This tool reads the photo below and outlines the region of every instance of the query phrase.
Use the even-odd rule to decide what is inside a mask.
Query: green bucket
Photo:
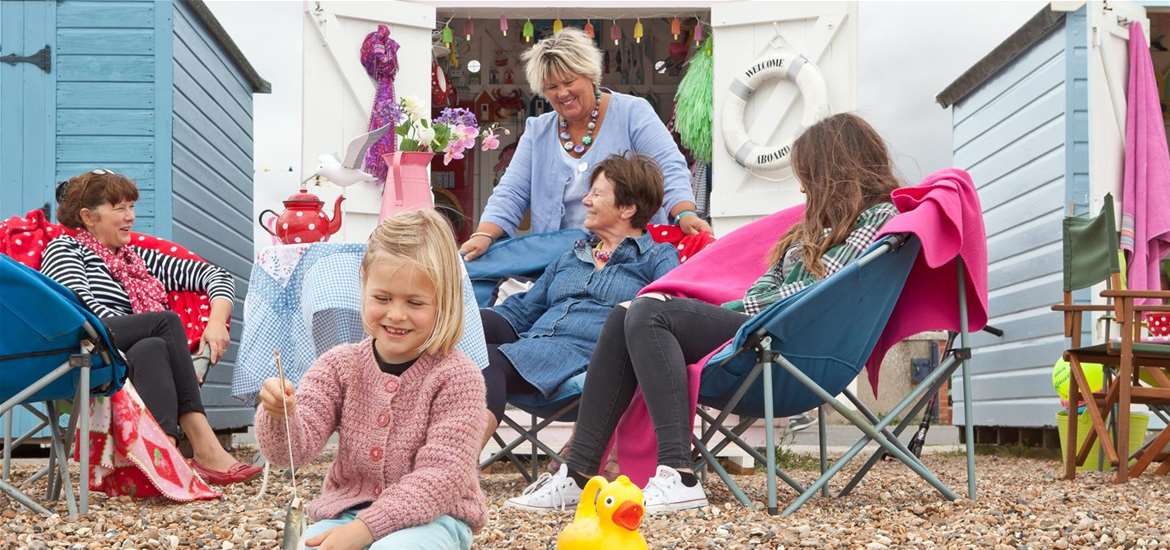
[[[1139,449],[1144,442],[1149,422],[1149,416],[1143,413],[1130,413],[1129,449],[1126,456],[1131,455]],[[1092,429],[1092,423],[1091,418],[1087,412],[1077,415],[1077,449],[1082,444]],[[1067,411],[1059,411],[1056,416],[1056,422],[1063,457],[1067,455]],[[1089,471],[1097,469],[1100,441],[1091,447],[1084,463],[1078,466],[1078,471]],[[1107,462],[1103,464],[1105,470],[1111,470],[1113,466]]]

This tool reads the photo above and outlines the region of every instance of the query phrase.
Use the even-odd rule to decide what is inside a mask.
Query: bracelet
[[[480,236],[488,238],[490,242],[494,242],[496,238],[488,233],[484,232],[473,232],[469,237],[469,239],[475,237]]]
[[[697,216],[696,212],[692,210],[685,210],[678,213],[674,218],[674,222],[676,225],[680,222],[682,218],[686,217],[688,215],[693,216]]]

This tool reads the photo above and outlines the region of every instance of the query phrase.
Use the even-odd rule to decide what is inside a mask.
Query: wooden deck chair
[[[1142,342],[1141,316],[1145,312],[1168,312],[1170,305],[1137,305],[1133,302],[1138,298],[1170,299],[1170,291],[1132,291],[1123,289],[1118,251],[1118,238],[1112,196],[1107,194],[1101,212],[1095,217],[1066,217],[1063,224],[1063,302],[1052,309],[1063,313],[1065,336],[1071,338],[1070,347],[1064,354],[1071,371],[1068,405],[1068,441],[1076,443],[1078,404],[1083,397],[1093,428],[1080,446],[1070,444],[1065,455],[1065,479],[1073,479],[1078,465],[1084,462],[1093,445],[1100,439],[1106,460],[1117,467],[1114,483],[1121,483],[1144,472],[1156,458],[1162,462],[1156,473],[1166,475],[1170,470],[1170,464],[1162,450],[1170,440],[1170,426],[1164,429],[1132,457],[1119,458],[1119,450],[1128,451],[1131,408],[1133,404],[1144,404],[1154,407],[1170,407],[1170,345]],[[1083,316],[1086,312],[1106,313],[1105,343],[1082,346]],[[1082,366],[1085,362],[1102,364],[1109,371],[1116,371],[1102,391],[1091,393]],[[1101,293],[1107,304],[1073,304],[1072,292],[1107,282],[1107,289]],[[1120,332],[1120,343],[1113,342],[1109,335],[1109,321],[1116,322]],[[1111,439],[1107,424],[1107,416],[1112,410],[1116,437]],[[1154,382],[1155,386],[1141,384],[1141,378]],[[1129,460],[1133,458],[1137,459],[1131,470]]]

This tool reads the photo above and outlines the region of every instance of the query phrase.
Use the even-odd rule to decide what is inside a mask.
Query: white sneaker
[[[555,475],[544,473],[533,483],[526,488],[521,495],[507,500],[504,506],[540,513],[562,511],[576,506],[580,499],[582,490],[568,474],[566,465],[562,464]]]
[[[691,488],[683,484],[681,476],[678,471],[668,466],[658,465],[655,476],[650,479],[643,491],[646,514],[651,514],[676,511],[704,507],[709,505],[701,483],[697,483]]]

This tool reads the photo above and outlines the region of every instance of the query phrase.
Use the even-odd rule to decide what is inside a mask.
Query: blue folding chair
[[[89,430],[89,400],[92,395],[110,395],[121,387],[127,374],[126,360],[113,344],[106,329],[95,315],[88,311],[71,291],[33,270],[0,254],[0,323],[4,328],[0,333],[0,411],[5,418],[6,426],[3,451],[3,478],[0,482],[0,490],[29,509],[48,516],[51,512],[26,493],[28,485],[47,475],[46,501],[55,501],[64,487],[70,519],[88,512]],[[45,428],[50,432],[50,456],[48,465],[18,486],[11,484],[9,478],[12,449]],[[80,428],[80,458],[79,495],[76,504],[67,464],[74,430]],[[41,425],[13,440],[12,413],[21,405],[40,417]],[[63,412],[57,402],[63,400],[73,400],[68,426],[62,431],[59,418]],[[44,402],[47,413],[43,414],[30,405]]]
[[[798,294],[771,305],[742,326],[731,343],[709,360],[702,372],[698,403],[720,410],[716,417],[699,408],[704,427],[694,439],[697,470],[705,464],[714,470],[742,504],[751,507],[748,498],[713,456],[731,443],[766,465],[768,513],[777,514],[777,478],[782,479],[801,495],[782,512],[789,516],[818,491],[827,492],[827,482],[871,440],[881,445],[881,451],[899,459],[951,501],[958,497],[886,428],[912,405],[916,407],[906,418],[914,416],[956,368],[963,367],[964,391],[969,392],[970,383],[966,367],[968,335],[963,322],[960,351],[948,365],[936,369],[881,419],[846,389],[865,365],[887,323],[921,248],[916,236],[891,234],[872,245],[858,260]],[[776,466],[773,419],[800,413],[818,407],[822,430],[820,441],[822,475],[810,487],[803,487]],[[866,435],[827,469],[822,405],[828,404]],[[757,418],[765,421],[765,457],[740,437]],[[968,433],[967,442],[969,493],[974,500],[973,440]],[[966,320],[966,298],[960,266],[960,316]],[[729,428],[723,425],[730,413],[742,417],[738,425]],[[843,393],[854,406],[854,411],[833,396]],[[717,433],[724,437],[715,447],[710,446]]]
[[[539,439],[539,433],[555,421],[574,422],[577,415],[577,408],[584,384],[585,372],[566,379],[548,398],[538,394],[508,395],[508,404],[531,415],[527,427],[506,413],[500,424],[515,430],[518,436],[509,442],[505,442],[498,432],[492,436],[501,449],[481,462],[480,467],[484,468],[506,457],[529,483],[537,477],[536,457],[539,449],[554,460],[565,461],[561,455]],[[583,230],[571,229],[554,232],[530,235],[498,241],[480,257],[466,264],[480,307],[490,307],[497,287],[502,280],[512,276],[539,277],[547,265],[559,257],[577,241],[588,236]],[[528,462],[529,469],[513,452],[524,442],[531,443],[533,460]]]

